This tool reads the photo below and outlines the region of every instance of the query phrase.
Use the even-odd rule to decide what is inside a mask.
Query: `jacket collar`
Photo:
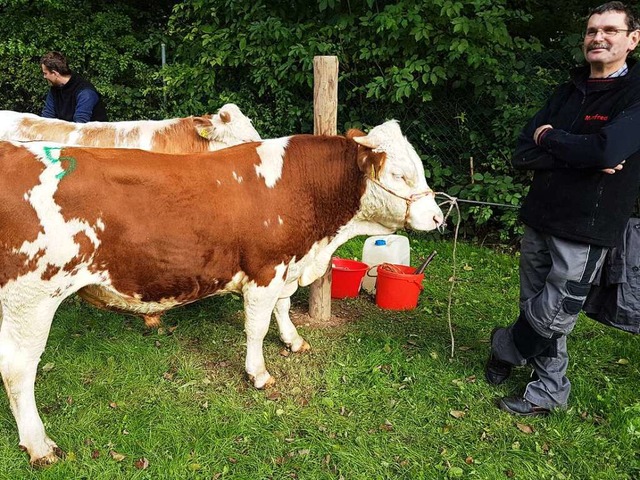
[[[65,91],[70,89],[77,83],[78,79],[77,74],[73,73],[68,81],[63,85],[58,87],[54,87],[62,91],[64,90]]]
[[[618,88],[630,82],[640,82],[640,62],[632,58],[628,57],[626,61],[629,69],[628,73],[621,77],[598,79],[593,79],[589,80],[590,70],[589,65],[582,65],[571,70],[571,78],[576,87],[584,93],[587,89],[587,84],[590,92],[608,90],[614,88]]]

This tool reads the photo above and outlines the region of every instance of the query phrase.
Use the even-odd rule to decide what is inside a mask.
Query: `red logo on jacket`
[[[609,116],[600,114],[596,114],[592,115],[586,115],[584,119],[586,121],[607,121],[609,120]]]

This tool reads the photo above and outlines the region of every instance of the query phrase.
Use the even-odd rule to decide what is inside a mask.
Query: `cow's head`
[[[198,117],[194,118],[196,129],[199,135],[213,143],[223,144],[226,146],[232,146],[247,142],[260,141],[261,137],[252,124],[251,120],[242,113],[236,104],[224,104],[216,114],[210,117]]]
[[[358,160],[360,168],[367,177],[367,187],[361,203],[361,213],[368,219],[394,229],[400,228],[406,225],[417,230],[433,230],[443,223],[443,214],[435,200],[435,196],[427,184],[422,162],[415,150],[402,133],[397,122],[392,120],[374,128],[367,135],[357,131],[351,131],[346,134],[359,144]]]

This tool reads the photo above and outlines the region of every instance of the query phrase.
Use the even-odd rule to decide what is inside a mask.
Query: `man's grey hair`
[[[590,11],[589,16],[590,17],[595,14],[602,14],[608,12],[618,12],[626,14],[626,22],[629,32],[640,29],[640,22],[634,14],[632,10],[620,1],[611,1],[594,8]]]

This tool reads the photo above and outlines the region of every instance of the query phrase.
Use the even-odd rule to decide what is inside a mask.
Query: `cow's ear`
[[[213,132],[214,128],[210,118],[204,117],[193,117],[193,120],[196,131],[200,137],[204,138],[209,140],[213,138]]]
[[[374,152],[373,150],[378,145],[372,145],[371,139],[362,131],[355,129],[351,129],[347,132],[346,137],[354,140],[358,144],[358,155],[357,159],[359,168],[366,176],[370,176],[372,178],[379,179],[381,170],[384,164],[387,155],[383,152]]]
[[[384,165],[386,158],[386,153],[382,152],[375,152],[371,149],[360,146],[358,148],[358,167],[365,175],[377,180],[379,180],[381,171]]]

